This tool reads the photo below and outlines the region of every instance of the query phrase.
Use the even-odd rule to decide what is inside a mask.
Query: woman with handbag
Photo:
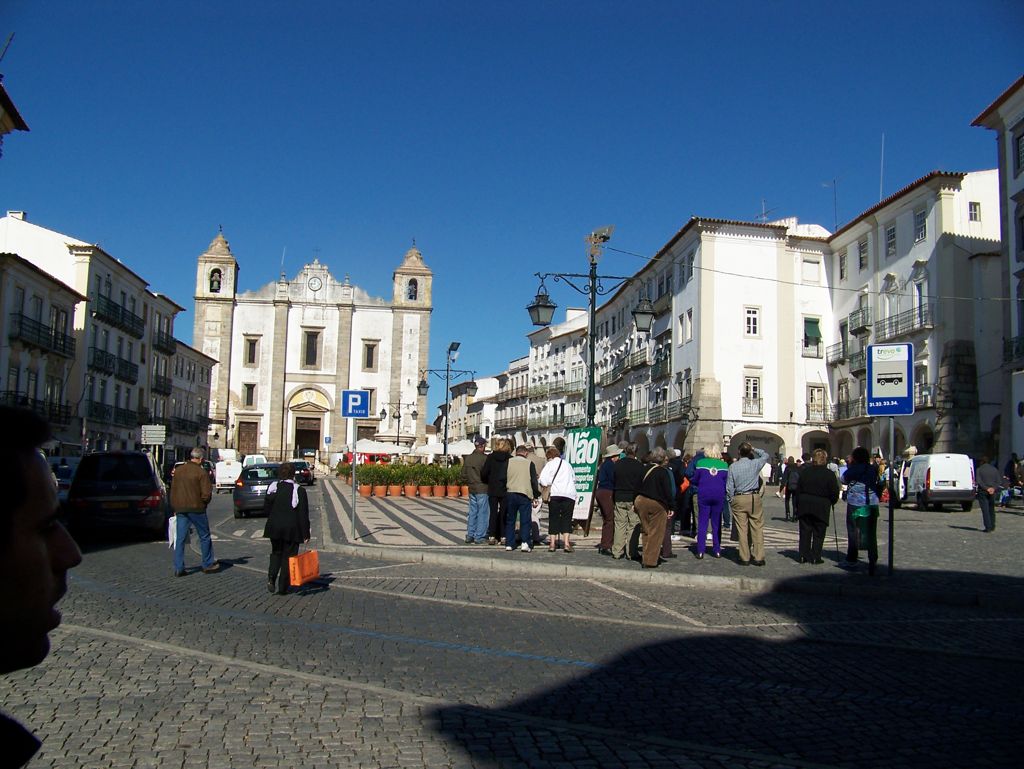
[[[271,547],[267,587],[269,592],[284,595],[289,591],[289,558],[298,554],[300,544],[310,540],[310,523],[306,490],[294,481],[294,463],[284,462],[278,467],[278,480],[269,486],[263,509],[267,518],[263,537],[271,539]]]
[[[538,481],[542,490],[542,498],[548,503],[549,552],[556,552],[558,538],[564,537],[563,551],[570,554],[574,549],[570,541],[570,534],[572,527],[572,517],[577,495],[575,474],[572,466],[561,457],[557,447],[551,446],[546,449],[547,462],[542,470]]]
[[[668,467],[669,458],[665,449],[657,447],[648,454],[649,463],[646,468],[638,493],[634,501],[634,507],[640,519],[643,535],[643,568],[656,568],[662,561],[660,555],[664,540],[665,530],[668,523],[668,514],[672,507],[675,497],[675,491],[671,472]]]
[[[868,550],[868,574],[874,576],[878,557],[877,536],[877,524],[879,516],[879,500],[882,488],[877,469],[870,461],[870,454],[865,447],[856,447],[852,454],[852,461],[843,476],[843,481],[847,486],[847,515],[848,549],[845,566],[852,567],[858,562],[859,549]]]

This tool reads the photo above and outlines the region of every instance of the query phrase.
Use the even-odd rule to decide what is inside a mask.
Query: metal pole
[[[396,445],[401,445],[400,427],[401,421],[401,403],[399,405],[396,416],[397,423],[396,424]]]
[[[589,274],[589,294],[588,373],[587,412],[587,427],[593,427],[596,422],[596,385],[595,381],[596,367],[596,310],[597,288],[597,259],[599,247],[596,240],[591,239],[589,254],[590,267]]]
[[[449,350],[446,357],[445,383],[446,385],[445,389],[446,395],[443,437],[443,453],[447,461],[450,412],[450,384],[451,358],[451,350]]]
[[[894,435],[895,423],[894,417],[889,416],[889,456],[887,485],[889,492],[888,546],[888,569],[887,574],[891,577],[893,573],[894,541],[894,517],[896,488],[893,483],[893,478],[895,463],[894,451],[895,443]]]
[[[356,511],[357,490],[356,469],[356,442],[354,420],[350,418],[348,421],[347,430],[350,437],[350,448],[352,475],[352,487],[351,492],[352,496],[350,524],[350,544],[356,544],[356,531],[355,527]]]

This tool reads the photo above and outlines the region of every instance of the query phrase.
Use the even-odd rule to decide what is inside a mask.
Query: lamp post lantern
[[[603,244],[610,239],[615,226],[606,226],[592,232],[585,239],[588,244],[589,270],[587,274],[569,273],[535,273],[540,282],[534,301],[527,306],[532,324],[545,327],[551,323],[556,305],[549,296],[544,281],[549,277],[566,283],[580,294],[587,295],[589,300],[587,418],[587,426],[594,426],[596,415],[596,385],[595,381],[596,359],[596,319],[597,297],[608,294],[622,285],[633,282],[636,278],[624,276],[598,275],[597,268]],[[655,313],[651,301],[645,294],[631,313],[638,331],[646,334],[651,329]],[[572,279],[586,279],[586,289],[574,283]],[[607,286],[601,281],[615,281]]]
[[[413,408],[409,415],[414,422],[418,417],[418,413],[415,408],[415,403],[388,402],[384,404],[379,414],[380,419],[382,422],[387,418],[388,414],[386,407],[390,407],[392,416],[396,421],[396,437],[395,442],[397,446],[402,444],[401,434],[402,408]],[[414,434],[413,440],[416,439]]]
[[[426,396],[430,387],[425,376],[430,373],[445,379],[445,401],[443,435],[443,453],[446,457],[448,453],[450,398],[450,385],[453,377],[457,379],[462,376],[475,377],[475,371],[453,369],[452,365],[457,358],[460,342],[452,341],[447,349],[445,369],[426,369],[421,372],[421,378],[417,386],[417,391],[420,396]],[[467,393],[471,398],[477,393],[478,387],[474,381],[470,381],[465,388]]]

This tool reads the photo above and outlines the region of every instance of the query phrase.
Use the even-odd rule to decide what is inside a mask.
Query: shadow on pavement
[[[970,640],[943,626],[950,648],[936,650],[935,623],[911,618],[872,622],[875,605],[850,601],[849,621],[814,622],[819,601],[805,601],[782,592],[750,596],[751,622],[757,622],[762,607],[808,623],[806,640],[778,642],[736,633],[688,636],[640,646],[607,661],[597,660],[590,671],[560,685],[496,708],[456,706],[432,710],[431,727],[467,754],[475,766],[681,766],[818,765],[885,768],[918,767],[1014,766],[1019,760],[1019,714],[1024,711],[1024,661],[1020,649],[1022,612],[993,619],[993,648],[977,649],[977,638],[986,632],[973,627]],[[960,573],[944,572],[946,583],[961,578]],[[1011,579],[1014,590],[1024,589],[1024,579]],[[985,654],[1006,654],[1010,659],[986,659]]]

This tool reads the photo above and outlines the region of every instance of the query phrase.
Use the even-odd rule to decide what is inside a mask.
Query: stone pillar
[[[266,446],[273,454],[284,460],[285,439],[284,429],[287,347],[289,311],[288,301],[275,300],[273,305],[274,319],[271,372],[270,381],[265,384],[269,392],[269,435]]]
[[[722,443],[722,418],[721,385],[716,379],[702,378],[695,381],[693,385],[691,405],[697,414],[697,421],[691,424],[684,443],[684,450],[693,453],[708,446]]]
[[[933,453],[965,453],[973,455],[979,448],[979,402],[974,342],[967,340],[950,340],[943,345],[937,379],[936,396],[936,423]]]
[[[349,388],[350,380],[352,339],[353,309],[352,304],[338,305],[337,354],[334,405],[329,419],[330,423],[329,429],[333,442],[330,451],[336,451],[335,444],[345,444],[347,440],[346,423],[349,421],[341,416],[341,395],[342,391]]]

